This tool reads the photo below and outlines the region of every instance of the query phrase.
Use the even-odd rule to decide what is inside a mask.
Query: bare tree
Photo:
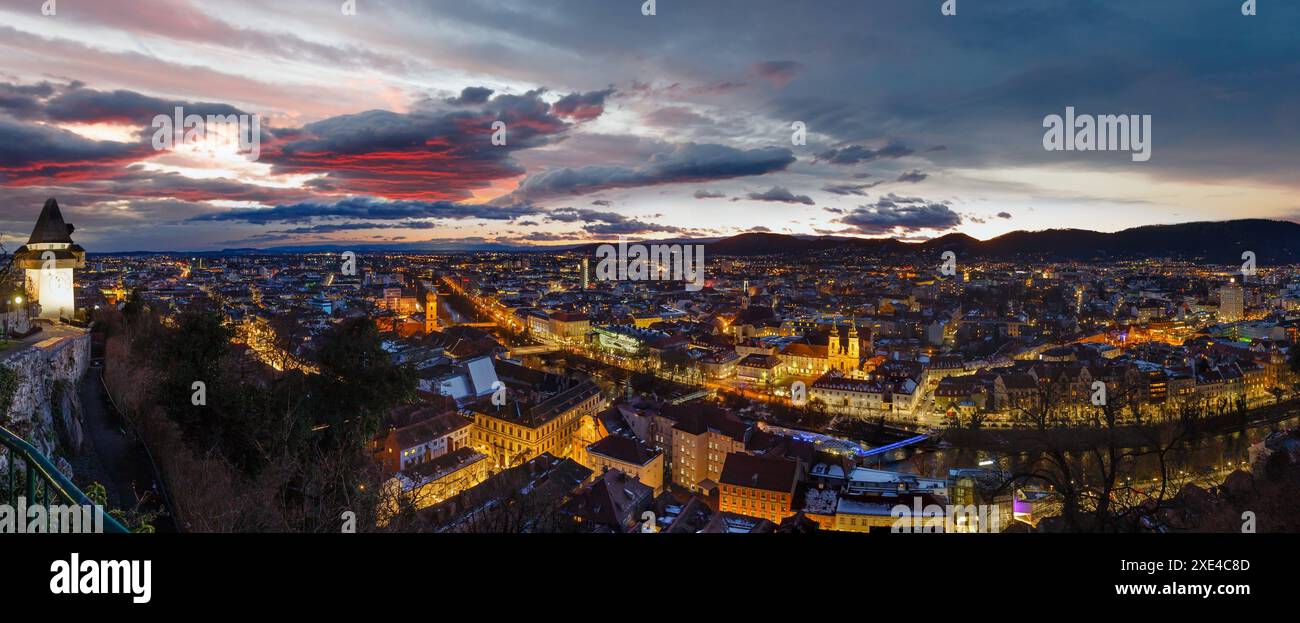
[[[1138,385],[1126,378],[1110,383],[1100,404],[1080,405],[1062,383],[1041,382],[1032,399],[1016,401],[1013,405],[1020,421],[1029,425],[1023,443],[1030,457],[1021,463],[1007,457],[1014,465],[1001,488],[1012,490],[1028,486],[1045,487],[1058,497],[1061,510],[1060,520],[1065,530],[1107,532],[1138,530],[1177,492],[1187,471],[1176,469],[1176,460],[1187,441],[1187,430],[1181,423],[1141,423],[1140,411],[1143,400]],[[1159,476],[1152,480],[1134,480],[1140,464],[1151,465]]]

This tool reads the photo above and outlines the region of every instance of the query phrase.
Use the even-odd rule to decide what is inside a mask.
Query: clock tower
[[[65,223],[55,199],[51,198],[46,201],[27,244],[14,252],[14,261],[16,266],[25,270],[25,289],[29,300],[40,305],[40,318],[57,319],[61,317],[75,318],[74,281],[74,269],[85,267],[85,250],[72,242],[73,225]]]

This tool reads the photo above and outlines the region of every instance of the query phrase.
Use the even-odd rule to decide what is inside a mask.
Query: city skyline
[[[829,615],[929,606],[1036,614],[1073,603],[1179,610],[1280,600],[1294,564],[1284,540],[1300,533],[1300,7],[1298,0],[0,0],[0,535],[11,535],[0,570],[15,604],[64,615],[226,608],[245,616],[275,602],[335,611],[341,599],[387,614],[468,603],[507,617],[537,594],[573,598],[578,612],[614,603],[782,596],[840,603]],[[705,563],[682,589],[677,561]]]
[[[1299,219],[1293,175],[1297,129],[1289,115],[1300,99],[1294,59],[1300,45],[1284,28],[1300,7],[1271,5],[1259,17],[1240,16],[1236,6],[1021,2],[963,6],[957,16],[940,16],[938,2],[828,3],[794,9],[778,3],[659,3],[655,16],[642,15],[641,2],[359,3],[355,15],[343,15],[336,3],[222,3],[219,10],[190,2],[59,4],[55,15],[42,15],[38,4],[5,0],[0,86],[0,226],[8,248],[26,240],[32,211],[53,195],[90,251],[189,251],[301,245],[572,245],[618,238],[719,238],[750,231],[923,240],[958,231],[984,240],[1015,230],[1078,228],[1109,232],[1141,225],[1238,218]],[[1044,118],[1071,110],[1093,115],[1150,114],[1150,161],[1134,162],[1127,154],[1044,151]],[[179,107],[196,114],[250,114],[261,119],[260,156],[253,162],[230,146],[154,150],[152,120]],[[505,122],[505,145],[492,144],[495,121]],[[807,129],[806,145],[792,144],[796,122]]]

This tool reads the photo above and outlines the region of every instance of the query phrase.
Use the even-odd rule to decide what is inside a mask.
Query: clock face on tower
[[[60,291],[71,288],[71,284],[69,275],[59,272],[55,272],[47,277],[47,284],[56,291]]]
[[[72,315],[74,308],[74,278],[72,269],[29,269],[26,275],[27,292],[32,303],[39,303],[41,317],[56,318],[61,315]]]

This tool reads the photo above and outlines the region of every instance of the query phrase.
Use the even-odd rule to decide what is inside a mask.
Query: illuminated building
[[[755,354],[747,356],[735,364],[735,374],[740,380],[752,383],[763,383],[774,382],[782,376],[784,369],[782,359],[776,356]]]
[[[841,496],[837,497],[832,529],[836,531],[865,533],[870,532],[891,532],[898,519],[894,516],[893,509],[905,500],[897,496],[887,497],[877,494],[875,495]]]
[[[798,462],[789,459],[732,453],[726,456],[723,471],[719,480],[720,511],[767,519],[776,524],[794,513],[792,506],[798,471]]]
[[[630,476],[651,488],[656,496],[664,492],[664,453],[631,438],[618,435],[610,435],[586,448],[587,461],[583,463],[597,473],[601,473],[605,470],[617,470]]]
[[[728,454],[744,451],[748,426],[736,416],[724,410],[709,406],[689,408],[677,407],[668,414],[678,422],[672,427],[672,445],[671,458],[672,482],[682,487],[695,491],[704,489],[703,482],[717,484]]]
[[[865,348],[868,352],[871,348],[870,342],[863,344],[864,339],[860,337],[855,323],[851,323],[848,333],[844,335],[843,328],[836,324],[832,325],[826,346],[797,342],[786,345],[781,351],[779,355],[787,370],[790,374],[809,376],[822,374],[830,370],[835,370],[847,376],[861,378],[865,375],[862,369],[862,356]]]
[[[792,374],[805,376],[825,373],[827,369],[827,347],[797,342],[786,345],[781,350],[779,356],[787,371]]]
[[[1219,289],[1219,306],[1218,317],[1221,322],[1234,322],[1244,319],[1244,289],[1239,285],[1232,283]]]
[[[830,334],[827,352],[827,364],[829,369],[838,371],[844,374],[852,374],[858,372],[861,367],[861,355],[860,344],[856,324],[851,324],[845,343],[841,346],[841,338],[842,328],[838,327]]]
[[[574,490],[591,479],[592,471],[570,459],[561,459],[549,454],[544,454],[528,461],[490,476],[480,484],[463,491],[456,497],[430,508],[426,513],[429,520],[444,532],[502,532],[505,526],[518,526],[521,520],[540,521],[558,516],[556,512],[570,499]],[[539,525],[535,522],[529,531],[545,531],[556,528],[557,524]],[[527,509],[527,517],[519,517],[520,509]]]
[[[419,303],[417,297],[413,294],[404,292],[402,288],[385,288],[383,291],[383,298],[376,304],[379,308],[384,309],[399,315],[408,317],[415,313],[419,307]]]
[[[723,350],[719,349],[704,356],[699,360],[699,365],[709,379],[723,379],[735,376],[738,363],[742,357],[734,350]]]
[[[113,288],[106,288],[101,290],[101,294],[105,297],[106,303],[111,306],[115,306],[125,301],[128,294],[124,286],[122,278],[119,276],[118,280]]]
[[[45,203],[27,244],[19,248],[14,254],[14,264],[25,270],[25,288],[28,299],[41,305],[39,317],[53,319],[75,317],[74,286],[74,269],[85,267],[85,250],[71,240],[72,225],[65,223],[55,199],[50,198]]]
[[[864,415],[888,409],[888,404],[884,402],[888,391],[879,383],[844,378],[836,373],[827,373],[811,385],[809,396],[810,400],[823,402],[836,413]]]
[[[407,470],[442,456],[467,445],[472,423],[454,412],[432,413],[430,407],[416,406],[402,409],[411,413],[403,415],[405,419],[414,423],[398,428],[391,428],[383,441],[382,457],[385,468],[391,473]]]
[[[602,418],[597,414],[579,417],[578,425],[572,436],[572,451],[570,458],[586,466],[596,470],[592,464],[588,453],[589,447],[608,437],[610,433],[606,427]]]
[[[556,342],[574,345],[584,344],[591,331],[590,318],[582,314],[557,311],[549,313],[541,310],[532,309],[525,312],[526,324],[530,333],[535,337],[547,342]]]
[[[544,336],[554,340],[566,343],[584,343],[591,330],[589,317],[581,314],[562,312],[554,312],[549,315]]]
[[[602,350],[616,354],[638,354],[642,348],[666,339],[671,336],[663,332],[626,325],[607,326],[595,327],[596,342]]]
[[[532,406],[527,406],[516,400],[500,405],[492,405],[489,397],[479,401],[470,409],[474,422],[474,427],[470,443],[493,459],[497,467],[512,467],[546,453],[563,458],[569,457],[572,452],[573,439],[580,426],[582,418],[595,416],[604,403],[598,386],[589,381],[584,381]]]
[[[428,334],[435,332],[438,326],[437,313],[437,296],[435,292],[431,290],[426,292],[424,313],[425,317],[425,333]]]
[[[379,526],[385,525],[390,517],[398,511],[402,502],[408,503],[416,510],[424,509],[444,501],[472,488],[486,480],[489,474],[488,466],[490,461],[487,456],[469,447],[463,447],[398,473],[385,483],[387,507],[379,509]]]

